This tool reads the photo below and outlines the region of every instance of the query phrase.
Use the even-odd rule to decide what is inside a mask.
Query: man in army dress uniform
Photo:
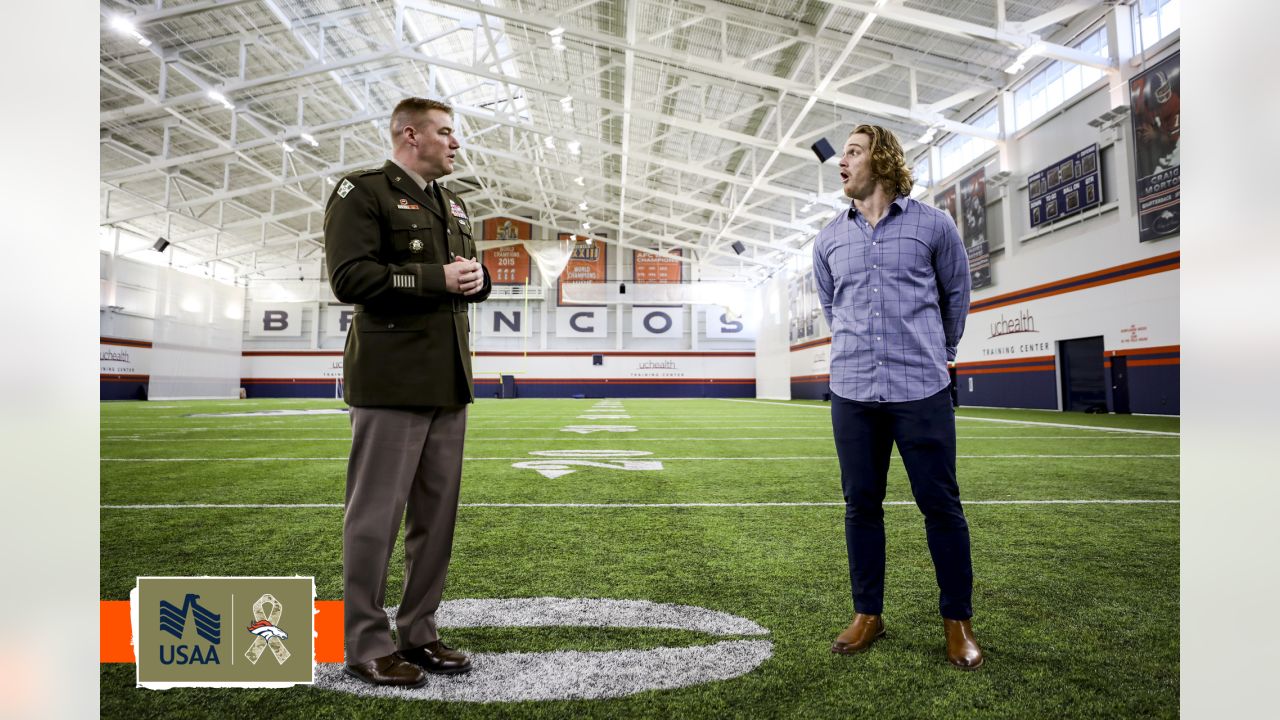
[[[435,181],[452,172],[459,143],[452,129],[452,107],[433,100],[408,97],[397,105],[390,120],[394,155],[381,168],[343,177],[328,201],[324,221],[325,248],[331,286],[338,301],[354,304],[356,310],[345,348],[344,384],[353,432],[347,476],[343,537],[344,621],[347,674],[376,685],[421,687],[428,673],[458,673],[470,670],[470,659],[440,642],[435,621],[450,558],[462,466],[467,404],[473,401],[467,304],[485,300],[492,286],[487,273],[477,261],[472,227],[462,199]],[[397,640],[393,643],[383,606],[389,561],[403,516],[405,527],[405,567],[403,595],[397,614]]]

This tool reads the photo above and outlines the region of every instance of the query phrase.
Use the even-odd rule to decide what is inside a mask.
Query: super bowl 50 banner
[[[493,285],[525,285],[530,279],[530,257],[525,247],[519,243],[510,245],[488,249],[483,252],[483,264],[488,271]],[[531,223],[507,218],[497,218],[484,221],[482,239],[493,241],[523,241],[531,239]]]
[[[966,249],[971,278],[972,289],[977,289],[991,285],[989,252],[986,235],[987,229],[985,171],[980,169],[962,180],[959,188],[962,236]]]
[[[1178,234],[1180,225],[1180,120],[1179,53],[1175,54],[1130,80],[1130,102],[1134,132],[1136,189],[1139,218],[1140,242]]]

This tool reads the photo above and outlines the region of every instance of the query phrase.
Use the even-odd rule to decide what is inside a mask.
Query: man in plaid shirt
[[[984,660],[971,628],[972,571],[969,534],[956,480],[956,438],[947,361],[954,360],[969,306],[970,282],[966,252],[953,219],[943,211],[908,198],[913,182],[898,140],[888,129],[866,124],[856,127],[845,144],[840,166],[844,192],[853,202],[821,231],[814,245],[814,273],[824,314],[832,331],[830,378],[833,426],[846,506],[845,531],[855,615],[850,625],[837,638],[831,651],[847,655],[864,650],[885,632],[882,617],[885,568],[885,537],[882,507],[892,446],[896,443],[906,469],[915,501],[925,518],[926,535],[938,582],[948,661],[963,669],[976,669]]]

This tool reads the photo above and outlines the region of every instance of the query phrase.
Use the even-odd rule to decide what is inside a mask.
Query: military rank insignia
[[[350,191],[355,187],[348,179],[344,179],[337,189],[337,193],[341,198],[345,198]]]
[[[464,220],[468,218],[461,206],[457,202],[452,199],[449,200],[450,205],[450,209],[453,216]]]

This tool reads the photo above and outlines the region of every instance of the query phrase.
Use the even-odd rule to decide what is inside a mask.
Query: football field
[[[884,638],[862,655],[831,655],[830,643],[851,617],[839,475],[827,403],[802,401],[614,399],[478,401],[470,410],[458,523],[441,621],[444,641],[474,656],[475,671],[457,678],[436,678],[420,691],[363,696],[328,663],[317,667],[317,684],[286,689],[138,689],[132,664],[102,664],[101,705],[103,717],[328,717],[1003,718],[1178,717],[1179,420],[1167,418],[960,408],[957,417],[959,480],[971,531],[975,579],[973,628],[988,657],[983,669],[965,673],[947,665],[923,523],[898,458],[891,464],[885,516],[888,545]],[[138,576],[314,576],[318,600],[341,600],[341,524],[350,423],[337,399],[103,403],[101,414],[101,599],[126,600]],[[404,554],[398,545],[389,575],[387,605],[398,604]]]

